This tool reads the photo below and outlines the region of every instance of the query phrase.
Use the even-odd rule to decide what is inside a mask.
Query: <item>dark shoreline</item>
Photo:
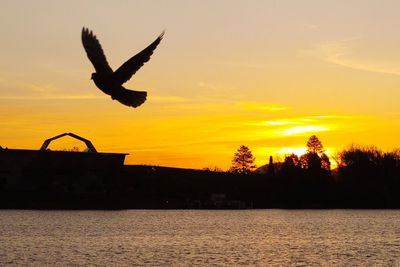
[[[138,209],[187,209],[222,210],[245,209],[392,209],[400,209],[400,201],[396,201],[384,195],[372,198],[367,197],[374,192],[361,192],[365,199],[358,199],[359,193],[353,195],[339,187],[334,185],[314,187],[293,186],[280,177],[270,176],[263,174],[236,174],[232,173],[153,166],[133,165],[124,165],[121,169],[117,169],[110,173],[105,174],[101,172],[80,173],[80,175],[61,174],[51,175],[46,171],[47,176],[45,180],[36,175],[30,178],[25,177],[21,181],[29,186],[21,186],[12,190],[2,189],[0,195],[0,209],[66,210],[115,210]]]

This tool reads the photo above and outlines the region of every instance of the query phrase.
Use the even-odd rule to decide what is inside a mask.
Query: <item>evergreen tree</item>
[[[318,138],[317,136],[313,135],[312,135],[307,142],[307,152],[318,153],[316,154],[321,155],[323,152],[324,154],[324,149],[322,143]]]
[[[319,169],[330,170],[331,164],[329,158],[324,152],[324,148],[321,141],[319,140],[317,136],[313,135],[308,139],[306,146],[307,148],[307,153],[301,156],[301,162],[302,168],[307,169],[312,169],[317,170]]]
[[[250,150],[247,146],[241,145],[237,151],[234,155],[234,157],[232,161],[232,165],[230,169],[231,172],[237,173],[241,173],[245,174],[249,173],[256,168],[256,167],[254,163],[255,159]]]

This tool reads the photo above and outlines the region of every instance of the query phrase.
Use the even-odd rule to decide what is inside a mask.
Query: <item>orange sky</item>
[[[2,1],[0,12],[1,53],[0,72],[0,145],[12,148],[39,148],[44,139],[66,132],[72,132],[92,140],[98,151],[131,153],[125,163],[132,164],[148,164],[200,168],[217,166],[224,169],[229,167],[234,152],[242,144],[249,146],[257,158],[257,165],[266,164],[270,155],[279,155],[303,149],[309,136],[316,134],[331,154],[352,143],[376,145],[385,150],[399,147],[400,123],[400,22],[398,1],[250,1],[74,1],[70,3],[40,0],[36,1]],[[167,34],[150,61],[125,85],[129,88],[148,91],[148,101],[137,109],[128,108],[112,100],[95,87],[90,78],[93,68],[85,54],[80,41],[80,30],[86,25],[98,35],[111,67],[116,68],[131,56],[149,44],[164,28]],[[76,145],[67,140],[55,147]]]

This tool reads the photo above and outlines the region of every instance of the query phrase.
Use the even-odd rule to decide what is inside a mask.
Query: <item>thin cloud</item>
[[[305,27],[312,30],[317,30],[321,27],[319,25],[313,24],[304,24]]]
[[[261,122],[261,124],[273,126],[297,125],[301,125],[308,124],[312,122],[318,122],[330,120],[344,119],[348,118],[351,119],[355,117],[353,116],[344,116],[324,115],[316,115],[312,116],[299,117],[291,118],[285,118],[273,120],[270,120]]]
[[[217,89],[217,86],[213,84],[206,82],[198,82],[197,85],[198,87],[208,89],[214,90]]]
[[[299,122],[287,121],[266,121],[265,124],[273,126],[281,126],[288,125],[299,124]]]
[[[95,95],[72,95],[63,88],[57,86],[50,83],[46,84],[41,84],[16,80],[2,79],[0,82],[0,86],[3,95],[0,95],[0,99],[19,99],[21,100],[26,99],[30,100],[51,99],[78,99],[85,98],[87,99],[95,97]]]
[[[293,127],[279,131],[284,135],[295,135],[312,133],[321,132],[330,130],[327,126],[319,125],[307,125],[305,126],[299,126]]]
[[[243,103],[238,103],[239,106],[250,110],[262,110],[266,111],[275,112],[284,111],[288,109],[288,107],[286,106],[281,105],[277,104],[271,104],[252,102],[241,102]]]
[[[89,99],[87,100],[94,99],[103,99],[107,98],[102,96],[88,95],[56,95],[52,96],[0,96],[0,100],[30,100],[34,101],[45,100],[78,100]]]
[[[252,63],[248,62],[232,61],[227,61],[222,63],[225,65],[226,65],[238,68],[247,69],[264,69],[265,67],[265,65],[263,64]]]
[[[344,67],[353,69],[377,73],[381,73],[395,75],[400,75],[400,62],[373,62],[368,59],[362,59],[354,57],[354,50],[357,48],[353,38],[352,40],[344,40],[340,41],[323,43],[318,45],[314,50],[308,51],[302,51],[308,54],[312,54],[318,57],[327,62],[338,65]]]
[[[32,96],[32,95],[27,96],[27,95],[23,96],[9,95],[2,95],[4,96],[0,96],[0,100],[74,100],[85,99],[90,100],[107,99],[107,96],[97,95],[36,95]],[[149,101],[155,102],[166,103],[182,103],[186,102],[186,99],[182,98],[183,97],[172,96],[149,96]]]
[[[263,136],[268,135],[272,137],[293,136],[303,136],[308,134],[320,132],[350,130],[349,125],[354,125],[353,121],[356,120],[361,123],[371,117],[356,115],[313,115],[311,116],[280,118],[272,120],[252,122],[249,126],[257,127],[253,130],[255,132],[259,131]],[[358,128],[361,126],[358,123]]]
[[[184,97],[174,96],[164,96],[150,95],[148,98],[150,101],[162,103],[182,103],[187,102],[187,99],[183,98]]]

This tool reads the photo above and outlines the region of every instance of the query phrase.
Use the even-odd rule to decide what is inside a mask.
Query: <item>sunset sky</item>
[[[100,152],[129,152],[126,164],[145,164],[197,168],[217,166],[224,169],[229,167],[234,153],[241,144],[246,145],[253,151],[258,166],[267,163],[269,155],[277,156],[301,151],[310,135],[317,135],[331,155],[351,144],[375,145],[385,150],[400,147],[400,1],[377,0],[371,1],[360,0],[326,1],[315,0],[191,1],[179,0],[139,1],[13,1],[2,0],[0,12],[0,145],[4,147],[38,149],[45,139],[64,132],[72,132],[91,140]],[[92,29],[99,39],[111,66],[116,69],[127,59],[148,45],[165,29],[165,36],[150,60],[124,87],[148,91],[148,100],[136,110],[120,104],[98,90],[90,79],[93,68],[82,47],[80,35],[83,26]],[[54,146],[69,147],[74,141],[68,140]]]

